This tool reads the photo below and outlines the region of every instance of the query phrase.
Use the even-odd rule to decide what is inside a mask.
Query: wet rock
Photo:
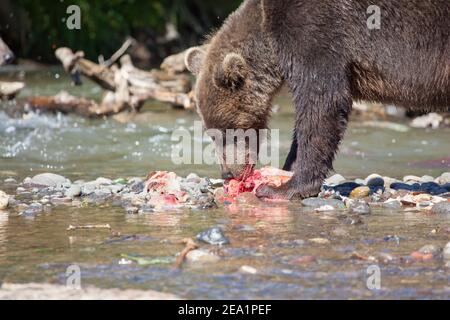
[[[134,181],[130,186],[130,190],[135,193],[139,193],[143,192],[145,187],[145,183],[142,181]]]
[[[325,245],[330,244],[330,240],[329,240],[325,238],[311,238],[313,239],[309,239],[308,241],[315,244]]]
[[[194,173],[190,173],[186,178],[187,183],[188,182],[198,183],[202,180],[201,179],[198,175]]]
[[[9,203],[9,199],[10,197],[4,192],[0,190],[0,210],[5,209],[8,207]]]
[[[441,202],[434,205],[431,210],[431,213],[444,215],[449,215],[450,213],[450,202]]]
[[[111,193],[115,194],[119,193],[124,189],[124,185],[120,184],[116,184],[108,186],[108,188],[111,192]]]
[[[139,212],[139,208],[130,206],[128,207],[126,207],[125,210],[126,214],[137,214]]]
[[[141,206],[138,212],[140,214],[144,214],[153,213],[155,210],[154,206],[150,205],[146,205],[148,204]]]
[[[384,187],[386,188],[390,188],[393,183],[400,182],[396,179],[395,179],[385,176],[384,178],[383,176],[383,180],[385,181]]]
[[[421,178],[417,176],[412,175],[408,175],[403,177],[403,181],[406,183],[415,183],[420,182]]]
[[[81,187],[82,195],[85,196],[93,194],[97,188],[97,184],[94,182],[87,182]]]
[[[404,183],[398,182],[396,182],[391,184],[390,188],[394,190],[400,190],[413,191],[414,189],[415,188],[411,185]]]
[[[440,253],[441,249],[438,247],[434,245],[430,244],[431,245],[426,245],[419,249],[419,252],[423,254],[433,254],[431,255],[436,256]]]
[[[292,263],[298,265],[308,265],[314,262],[316,262],[316,257],[309,255],[304,255],[306,256],[302,256],[293,260]]]
[[[236,197],[236,203],[242,205],[258,206],[259,205],[262,203],[260,199],[256,197],[255,193],[245,192],[240,194]]]
[[[448,242],[444,248],[443,251],[443,258],[446,260],[450,260],[450,242]]]
[[[4,180],[4,183],[7,185],[15,185],[19,184],[16,182],[18,181],[13,178],[8,178]]]
[[[368,215],[371,213],[371,209],[369,205],[365,202],[363,201],[359,201],[351,204],[349,210],[352,213],[362,215]]]
[[[228,238],[224,235],[222,229],[218,227],[214,227],[212,228],[204,231],[200,233],[196,236],[197,240],[213,245],[221,245],[228,244],[230,243]]]
[[[70,184],[70,181],[66,178],[60,175],[55,174],[51,173],[45,173],[34,176],[30,181],[29,179],[29,184],[38,186],[47,187],[53,187],[60,186],[69,182]]]
[[[337,186],[331,187],[324,186],[325,190],[333,190],[343,196],[348,197],[353,190],[361,186],[361,185],[354,182],[346,182]]]
[[[417,128],[428,128],[430,127],[434,129],[437,129],[443,121],[444,120],[443,116],[437,113],[429,113],[427,114],[416,118],[411,122],[411,126]]]
[[[57,197],[55,198],[51,198],[50,202],[55,205],[66,204],[68,204],[72,202],[72,199],[68,197]]]
[[[398,210],[402,208],[402,203],[400,201],[393,199],[389,199],[391,200],[388,200],[382,204],[382,207],[391,210]]]
[[[310,207],[316,209],[325,206],[330,206],[336,209],[345,209],[345,205],[342,201],[335,199],[331,199],[311,198],[307,198],[302,201],[302,205],[308,207]]]
[[[99,185],[110,185],[114,182],[112,180],[107,178],[100,177],[95,180],[95,182]]]
[[[65,191],[65,197],[73,198],[78,197],[81,195],[82,189],[80,185],[72,185],[70,188]]]
[[[443,185],[448,184],[450,183],[450,172],[445,172],[447,173],[444,173],[437,179],[439,184]]]
[[[259,271],[255,268],[247,265],[244,265],[239,268],[239,272],[247,274],[257,274],[258,272]]]
[[[212,263],[220,261],[220,257],[216,255],[211,253],[210,251],[202,249],[197,249],[189,252],[186,256],[186,261],[190,263]]]
[[[329,186],[335,186],[340,184],[346,181],[345,177],[339,174],[336,174],[332,176],[325,180],[325,184]]]
[[[348,237],[350,235],[348,229],[347,229],[343,227],[335,227],[331,232],[334,236],[341,237]]]
[[[435,178],[434,180],[434,177],[427,175],[425,175],[421,177],[419,182],[423,183],[434,182]]]
[[[369,175],[365,180],[365,185],[367,185],[369,187],[375,187],[379,186],[383,187],[385,185],[385,181],[384,180],[380,175],[376,174],[371,174],[373,175]]]
[[[366,186],[362,186],[354,189],[350,194],[350,198],[355,199],[362,199],[368,196],[370,192],[370,188]]]

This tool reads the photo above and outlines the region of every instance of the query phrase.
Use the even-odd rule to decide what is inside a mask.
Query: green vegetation
[[[19,56],[42,61],[54,61],[53,48],[64,46],[84,50],[88,57],[95,58],[100,54],[109,55],[117,49],[126,37],[130,35],[139,40],[155,57],[161,57],[173,51],[198,43],[206,33],[220,25],[230,12],[237,8],[241,1],[237,0],[216,1],[196,0],[116,0],[101,1],[83,0],[59,1],[47,0],[3,0],[0,9],[0,35],[7,40]],[[65,19],[69,16],[66,12],[68,6],[74,4],[80,6],[82,14],[81,25],[81,30],[69,30],[66,26]],[[167,24],[173,25],[180,36],[176,39],[169,41],[164,40]]]

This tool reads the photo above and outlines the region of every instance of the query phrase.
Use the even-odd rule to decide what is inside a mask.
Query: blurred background
[[[82,49],[88,58],[95,59],[101,54],[109,56],[120,46],[126,37],[131,36],[140,43],[131,52],[134,63],[142,68],[159,65],[161,59],[172,53],[199,43],[207,33],[219,27],[226,17],[240,5],[240,0],[213,1],[199,0],[120,0],[98,1],[82,0],[60,1],[48,0],[0,0],[0,35],[18,57],[46,63],[57,63],[53,49],[64,46],[77,50]],[[67,9],[69,5],[77,5],[82,9],[81,30],[70,30],[66,27]]]

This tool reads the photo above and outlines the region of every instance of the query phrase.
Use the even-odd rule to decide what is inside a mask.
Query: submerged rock
[[[342,201],[335,199],[331,199],[311,198],[307,198],[302,201],[302,205],[308,207],[314,208],[315,209],[320,208],[326,206],[330,206],[336,209],[345,209],[345,205]]]
[[[359,201],[351,204],[349,210],[352,213],[362,215],[367,215],[371,213],[371,209],[369,205],[365,202],[363,201]]]
[[[0,210],[5,209],[8,207],[9,203],[9,196],[4,192],[0,190]]]
[[[214,227],[212,228],[204,231],[200,233],[196,236],[197,240],[213,245],[220,245],[229,244],[230,242],[228,238],[224,235],[222,229],[218,227]]]
[[[65,191],[65,196],[71,198],[79,197],[81,194],[82,190],[80,185],[72,185],[70,188]]]
[[[214,254],[207,250],[203,249],[197,249],[191,251],[187,253],[186,257],[186,261],[190,263],[212,263],[217,262],[221,259],[220,258],[219,256]]]
[[[47,187],[53,187],[60,186],[71,182],[66,178],[60,175],[55,174],[51,173],[44,173],[35,176],[29,180],[29,184],[38,186]]]
[[[450,214],[450,202],[441,202],[436,204],[432,207],[431,212],[435,214],[446,214],[446,215]]]

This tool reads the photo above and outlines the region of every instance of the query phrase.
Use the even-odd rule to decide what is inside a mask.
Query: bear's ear
[[[185,56],[185,64],[188,70],[195,75],[198,75],[202,66],[204,57],[205,57],[206,53],[202,48],[198,47],[193,47],[188,50]]]
[[[248,66],[244,58],[240,54],[234,53],[228,53],[223,60],[221,67],[217,75],[218,77],[217,79],[221,85],[233,90],[241,87],[248,74]]]

